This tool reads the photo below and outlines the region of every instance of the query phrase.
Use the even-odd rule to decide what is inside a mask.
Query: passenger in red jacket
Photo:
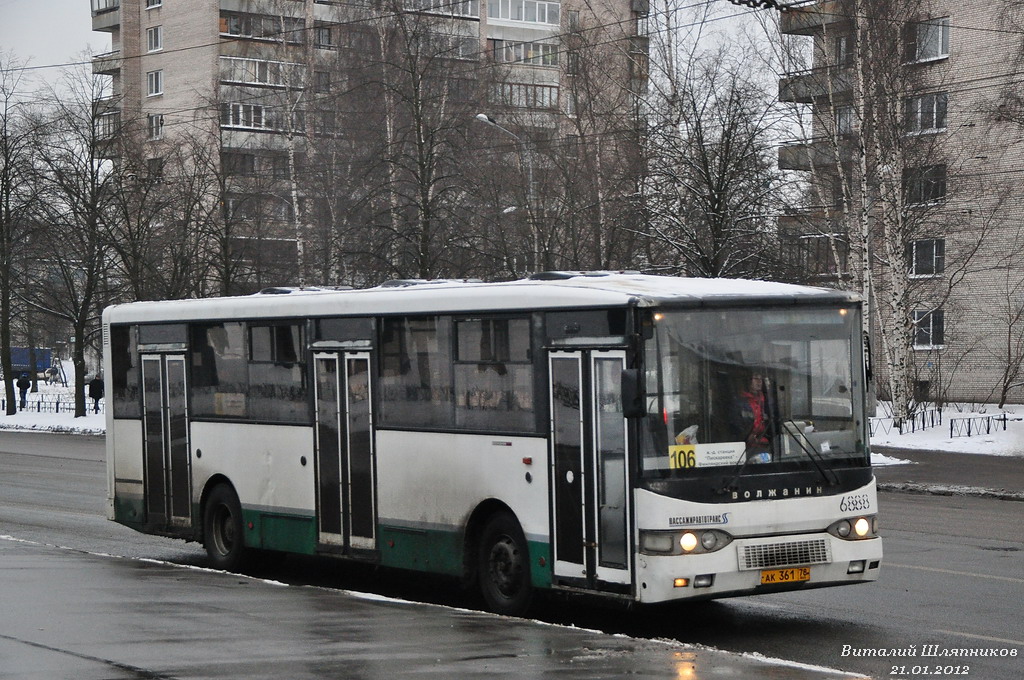
[[[761,373],[753,373],[747,387],[736,396],[731,421],[735,435],[743,439],[746,445],[746,456],[750,462],[770,462],[770,453],[768,420],[769,416],[767,408],[766,395],[767,380]]]

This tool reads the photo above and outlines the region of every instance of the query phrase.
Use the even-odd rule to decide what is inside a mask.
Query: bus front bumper
[[[686,599],[705,599],[862,583],[877,580],[882,558],[882,539],[878,537],[853,541],[841,540],[827,533],[805,535],[734,540],[724,548],[713,553],[665,556],[637,554],[637,600],[644,603],[655,603]]]

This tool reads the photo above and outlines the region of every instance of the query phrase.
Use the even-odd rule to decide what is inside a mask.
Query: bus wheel
[[[204,546],[212,566],[217,569],[234,570],[240,567],[245,555],[242,514],[239,500],[233,489],[228,484],[220,484],[211,491],[206,503],[203,517],[204,521]]]
[[[480,590],[488,609],[496,613],[515,616],[523,615],[528,609],[533,595],[530,574],[528,550],[524,535],[514,516],[509,513],[499,513],[490,518],[482,532],[479,545],[477,574]]]

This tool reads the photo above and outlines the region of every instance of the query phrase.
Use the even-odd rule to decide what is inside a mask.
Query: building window
[[[163,74],[162,70],[153,71],[147,72],[147,96],[163,95]]]
[[[834,278],[842,275],[848,271],[849,250],[849,242],[840,234],[804,234],[796,237],[788,251],[789,256],[794,267],[811,276]]]
[[[488,43],[493,60],[502,63],[516,63],[549,66],[557,66],[559,62],[560,45],[535,42],[516,42],[489,38]]]
[[[253,154],[233,152],[224,152],[222,155],[222,169],[224,174],[230,176],[250,176],[255,175],[256,170],[255,157]]]
[[[910,62],[917,62],[934,60],[949,57],[950,19],[946,17],[922,22],[908,24],[905,28],[905,61]]]
[[[851,136],[854,132],[854,108],[851,106],[836,107],[834,111],[836,134],[842,136]]]
[[[274,179],[289,179],[291,176],[291,166],[287,155],[275,155],[267,158],[267,164],[269,165],[271,174]]]
[[[906,98],[905,120],[906,124],[905,128],[908,133],[932,133],[944,131],[946,128],[948,93],[940,92]]]
[[[906,203],[910,205],[918,205],[935,203],[944,200],[946,193],[946,178],[947,174],[945,165],[933,165],[905,170],[903,177],[903,184]]]
[[[944,346],[944,311],[939,309],[925,311],[916,309],[913,313],[914,333],[914,349],[932,349]]]
[[[320,25],[314,26],[314,45],[319,48],[329,49],[335,46],[333,41],[332,30],[330,26]]]
[[[164,116],[161,114],[152,114],[147,116],[148,126],[148,140],[159,140],[163,138],[164,128]]]
[[[94,130],[95,136],[99,139],[108,139],[114,136],[118,133],[120,125],[120,112],[110,112],[99,116],[95,119],[94,126]]]
[[[488,19],[502,19],[535,23],[542,23],[556,25],[560,24],[560,2],[547,2],[532,0],[488,0]]]
[[[495,102],[507,106],[525,108],[554,109],[558,107],[558,87],[554,86],[517,83],[498,83],[493,86],[492,97]]]
[[[846,66],[853,63],[853,38],[849,35],[841,35],[834,38],[834,63],[839,66]]]
[[[918,239],[907,244],[907,259],[910,277],[932,277],[941,274],[944,270],[944,239]]]
[[[224,12],[220,17],[220,34],[239,37],[280,41],[284,39],[287,43],[304,43],[305,20],[301,18],[271,16],[273,15],[241,14]]]
[[[260,105],[233,103],[222,103],[221,108],[221,126],[226,127],[233,127],[255,129],[263,129],[267,127],[264,112],[264,107]]]
[[[296,63],[260,60],[256,59],[222,56],[220,60],[222,81],[261,85],[284,86],[301,84],[304,78],[304,66]]]
[[[147,29],[147,48],[148,52],[155,52],[163,49],[162,26],[158,26]]]
[[[164,0],[146,0],[146,8],[148,9],[162,6]]]
[[[155,182],[159,182],[163,179],[164,171],[164,159],[160,158],[149,158],[146,162],[148,179]]]
[[[404,0],[405,9],[441,14],[449,16],[479,17],[478,0]]]
[[[331,73],[328,71],[314,71],[314,90],[318,93],[326,93],[331,91]]]

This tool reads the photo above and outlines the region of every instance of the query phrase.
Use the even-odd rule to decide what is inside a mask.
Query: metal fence
[[[19,407],[19,411],[35,413],[46,413],[61,414],[74,413],[75,407],[74,398],[69,396],[39,394],[28,396],[25,409],[20,409],[20,400],[16,398],[14,403]],[[96,413],[93,400],[86,398],[86,413]],[[6,398],[0,396],[0,412],[5,412],[7,407]],[[100,398],[98,413],[105,413],[105,400]]]
[[[941,425],[943,421],[942,416],[942,410],[938,408],[927,408],[902,421],[887,417],[869,418],[870,435],[875,436],[880,431],[889,434],[894,428],[901,434],[923,430]]]
[[[959,418],[952,418],[949,420],[950,426],[950,437],[969,437],[974,435],[987,434],[991,434],[993,427],[993,423],[995,423],[995,428],[998,432],[1000,422],[1004,431],[1007,429],[1007,414],[1003,413],[998,415],[978,416]]]

